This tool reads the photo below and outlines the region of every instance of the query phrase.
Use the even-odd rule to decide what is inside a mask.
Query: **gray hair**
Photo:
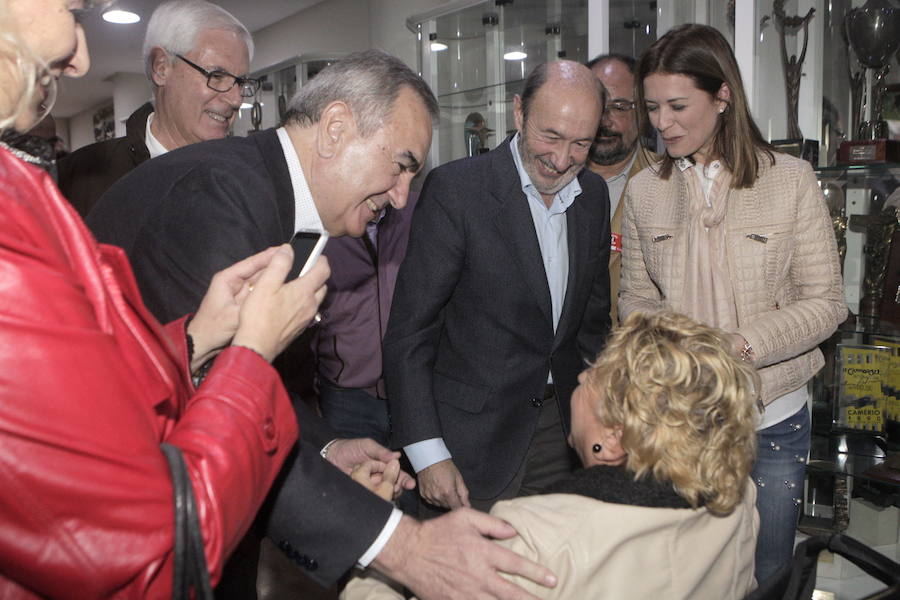
[[[324,110],[330,104],[337,101],[346,103],[352,113],[361,136],[368,137],[378,131],[388,118],[401,88],[406,86],[419,96],[434,122],[440,116],[437,101],[429,86],[402,61],[380,50],[367,50],[351,54],[320,71],[313,79],[302,86],[290,101],[284,122],[307,126],[318,123]]]
[[[159,6],[153,13],[149,21],[142,51],[145,72],[149,80],[153,83],[152,70],[152,50],[157,46],[172,54],[186,54],[193,50],[196,39],[200,32],[208,30],[221,30],[232,31],[242,38],[246,46],[251,62],[254,54],[254,44],[251,34],[244,25],[226,10],[205,0],[171,0]]]

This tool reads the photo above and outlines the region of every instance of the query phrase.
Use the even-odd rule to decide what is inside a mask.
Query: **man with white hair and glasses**
[[[172,150],[194,143],[226,137],[244,98],[254,97],[260,81],[246,77],[254,49],[252,37],[246,27],[227,11],[205,0],[173,0],[158,7],[150,18],[143,46],[144,69],[153,89],[153,102],[144,104],[127,119],[125,137],[95,143],[78,150],[59,163],[59,187],[82,216],[86,216],[99,198],[112,184],[143,162]]]

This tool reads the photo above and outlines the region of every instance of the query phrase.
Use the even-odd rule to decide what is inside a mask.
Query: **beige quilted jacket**
[[[558,578],[557,588],[544,588],[520,577],[509,577],[517,584],[536,597],[549,600],[705,599],[741,600],[755,587],[754,556],[759,526],[756,507],[756,485],[748,479],[743,500],[728,516],[716,516],[706,510],[651,508],[604,502],[575,494],[554,494],[523,497],[497,503],[490,513],[512,524],[519,536],[496,542],[551,570]],[[375,573],[351,579],[340,596],[340,600],[402,600],[403,596]]]
[[[809,163],[778,152],[775,166],[761,156],[761,172],[753,188],[730,191],[725,217],[727,258],[730,269],[740,334],[752,345],[763,385],[762,396],[765,404],[804,385],[825,363],[817,345],[831,335],[847,314],[834,234],[829,214]],[[676,167],[668,181],[660,179],[650,167],[630,180],[624,196],[623,261],[618,304],[621,320],[633,311],[681,310],[693,300],[683,295],[690,199],[684,174]]]

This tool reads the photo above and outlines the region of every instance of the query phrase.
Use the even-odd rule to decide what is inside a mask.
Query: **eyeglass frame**
[[[604,112],[608,112],[612,110],[614,114],[619,114],[623,115],[635,109],[635,101],[617,100],[612,102],[608,102],[604,107]]]
[[[218,70],[209,71],[186,58],[180,54],[175,53],[175,56],[197,71],[204,75],[207,79],[207,87],[219,93],[228,93],[235,85],[239,85],[239,93],[242,98],[252,98],[260,88],[261,84],[259,79],[236,76],[226,71]],[[235,81],[226,89],[218,89],[212,85],[212,79],[215,75],[219,77],[226,76],[231,78]],[[246,89],[250,93],[244,93]]]

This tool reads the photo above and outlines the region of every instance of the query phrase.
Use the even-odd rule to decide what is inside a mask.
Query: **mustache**
[[[572,166],[571,164],[562,169],[559,168],[550,161],[540,157],[537,159],[548,169],[560,175],[565,174]]]
[[[623,134],[602,126],[598,128],[598,130],[595,136],[595,140],[599,141],[599,138],[605,138],[616,137],[621,138]]]

